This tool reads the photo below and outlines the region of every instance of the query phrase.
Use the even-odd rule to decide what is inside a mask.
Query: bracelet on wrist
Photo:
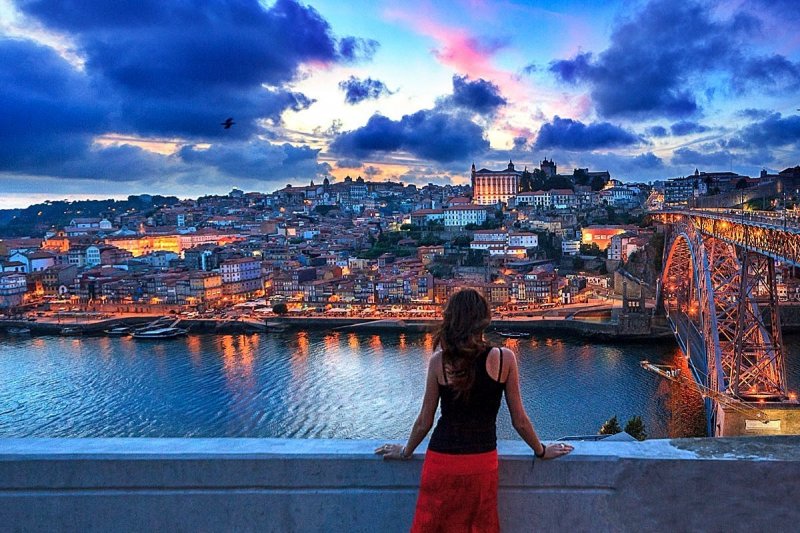
[[[546,445],[543,443],[541,443],[542,447],[542,453],[540,454],[536,453],[535,449],[534,452],[534,456],[538,458],[542,458],[545,456],[546,452]]]
[[[412,458],[413,456],[413,454],[407,454],[407,450],[405,446],[404,445],[401,451],[401,456],[404,460],[408,460]]]

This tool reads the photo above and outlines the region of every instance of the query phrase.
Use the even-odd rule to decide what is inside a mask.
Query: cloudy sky
[[[628,181],[660,179],[702,170],[731,170],[754,175],[762,168],[777,170],[800,163],[800,2],[793,0],[705,1],[602,1],[375,0],[275,0],[0,0],[0,207],[21,206],[44,199],[113,197],[148,192],[190,197],[239,189],[269,191],[285,185],[350,175],[418,183],[465,183],[470,164],[502,169],[510,158],[519,166],[535,166],[543,157],[554,158],[562,172],[586,166]],[[236,123],[228,130],[220,125],[230,116]]]

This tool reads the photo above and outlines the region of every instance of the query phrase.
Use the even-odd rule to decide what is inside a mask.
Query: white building
[[[599,192],[600,199],[609,205],[617,207],[634,207],[638,205],[641,192],[638,188],[625,185],[607,187]]]
[[[9,256],[9,262],[19,262],[24,265],[23,272],[30,273],[43,271],[51,266],[55,265],[55,256],[51,253],[45,251],[37,250],[38,251],[26,252],[17,252]]]
[[[549,191],[551,200],[551,206],[556,209],[569,209],[574,207],[576,203],[575,199],[575,195],[573,191],[569,189],[554,189]]]
[[[547,191],[536,191],[520,193],[516,197],[516,205],[525,204],[532,207],[537,210],[556,209],[568,209],[576,206],[576,197],[574,192],[569,189],[555,189]]]
[[[514,247],[522,247],[526,249],[537,248],[538,246],[538,236],[534,233],[518,232],[508,234],[508,245]]]
[[[7,308],[17,306],[22,303],[24,296],[27,291],[27,286],[26,275],[19,273],[6,273],[0,275],[0,308]]]
[[[87,247],[85,252],[86,254],[85,264],[88,265],[93,266],[101,264],[101,251],[99,246],[95,245],[91,245]]]
[[[238,258],[225,261],[221,266],[222,279],[223,283],[233,283],[261,278],[261,261],[256,258]]]
[[[506,230],[496,229],[492,229],[488,230],[477,230],[473,232],[473,236],[474,242],[494,244],[500,244],[507,243],[508,239],[508,233]]]
[[[520,204],[525,204],[538,210],[549,209],[551,204],[551,199],[548,191],[533,191],[531,192],[526,192],[518,194],[516,198],[516,203],[519,207]]]
[[[479,230],[475,231],[473,240],[470,244],[470,248],[474,250],[487,250],[491,256],[500,255],[508,255],[518,257],[526,257],[528,249],[532,249],[538,247],[538,236],[533,233],[510,233],[505,230]]]
[[[577,255],[580,253],[581,240],[562,240],[561,246],[563,255],[568,255],[572,256]]]
[[[463,227],[469,224],[474,224],[479,225],[486,221],[487,217],[487,212],[486,208],[473,205],[458,205],[444,209],[444,223],[446,227]]]

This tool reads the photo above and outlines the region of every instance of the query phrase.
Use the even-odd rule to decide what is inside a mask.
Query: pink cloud
[[[432,39],[436,42],[436,47],[431,51],[441,63],[454,69],[459,73],[475,77],[483,77],[487,79],[495,79],[508,74],[502,72],[493,65],[493,59],[496,53],[504,47],[505,43],[496,39],[481,38],[464,29],[441,24],[435,20],[435,15],[427,5],[416,6],[413,13],[397,8],[387,9],[384,13],[387,19],[401,22],[409,26],[416,32]]]

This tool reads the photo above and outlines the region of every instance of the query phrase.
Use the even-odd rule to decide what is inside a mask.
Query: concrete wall
[[[778,405],[751,403],[752,406],[766,414],[766,423],[759,421],[754,412],[744,412],[739,409],[733,409],[718,405],[716,422],[719,429],[718,435],[726,436],[783,435],[800,435],[800,404],[790,404]]]
[[[240,439],[0,439],[0,531],[126,531],[407,532],[413,513],[423,455],[407,462],[385,462],[371,453],[378,441]],[[763,437],[746,439],[692,439],[676,441],[616,442],[578,442],[574,454],[558,461],[534,462],[522,442],[501,442],[500,513],[504,532],[553,531],[796,531],[800,520],[797,492],[800,487],[800,437]]]

